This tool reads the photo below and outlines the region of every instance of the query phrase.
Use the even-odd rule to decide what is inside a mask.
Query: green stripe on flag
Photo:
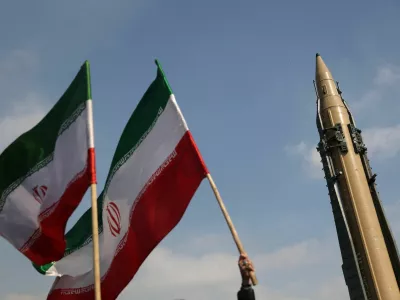
[[[141,100],[138,104],[127,124],[123,132],[113,158],[107,181],[111,181],[113,174],[113,169],[120,163],[125,161],[121,161],[127,153],[129,153],[132,149],[137,148],[151,130],[154,122],[159,118],[160,109],[164,109],[172,92],[169,86],[162,70],[157,60],[156,62],[158,67],[157,72],[157,76],[145,93]]]
[[[0,155],[0,211],[2,210],[6,198],[22,181],[27,176],[37,171],[53,160],[52,155],[54,151],[57,138],[63,131],[67,129],[85,108],[85,101],[91,98],[90,81],[90,75],[89,62],[86,61],[83,65],[71,84],[60,99],[41,121],[31,129],[20,136],[3,151]]]
[[[87,98],[91,100],[92,100],[91,82],[90,65],[89,61],[86,60],[83,66],[81,67],[84,68],[86,71],[86,75],[87,93]]]
[[[102,209],[103,197],[107,192],[107,188],[115,173],[131,156],[153,128],[158,118],[167,104],[172,92],[161,66],[156,59],[157,71],[157,75],[155,79],[149,87],[135,109],[124,129],[115,152],[109,172],[104,190],[97,199],[98,207],[98,213],[99,233],[101,233],[103,228],[102,221]],[[91,222],[91,208],[89,208],[82,216],[66,235],[67,247],[64,256],[68,255],[79,249],[91,241],[92,237]],[[53,264],[48,264],[43,266],[34,266],[40,273],[44,274]]]

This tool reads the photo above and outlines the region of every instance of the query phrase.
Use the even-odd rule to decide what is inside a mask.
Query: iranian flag
[[[95,167],[90,79],[89,63],[85,62],[71,84],[61,98],[41,121],[31,129],[20,136],[1,153],[0,158],[0,234],[31,261],[38,264],[44,264],[61,259],[66,248],[65,238],[64,234],[67,221],[82,199],[90,184],[95,182]]]
[[[101,283],[102,300],[114,300],[132,279],[146,258],[159,243],[180,221],[195,192],[208,172],[176,101],[158,62],[157,76],[142,98],[126,126],[118,144],[104,189],[98,200],[99,210],[99,232]],[[68,248],[63,259],[53,264],[37,267],[39,271],[48,275],[58,276],[49,294],[48,299],[64,299],[69,300],[94,299],[94,278],[92,266],[93,260],[92,255],[91,212],[89,209],[66,235]]]

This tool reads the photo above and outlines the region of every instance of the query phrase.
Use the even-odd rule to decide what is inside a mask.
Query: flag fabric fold
[[[82,199],[90,184],[95,182],[95,167],[92,110],[89,63],[85,62],[72,82],[61,98],[40,122],[31,129],[20,136],[0,154],[0,234],[31,261],[37,264],[45,264],[62,258],[66,247],[64,236],[67,221]]]
[[[208,172],[184,118],[159,64],[158,63],[157,76],[144,95],[128,122],[122,134],[113,159],[103,192],[98,198],[99,212],[99,230],[101,285],[102,300],[115,299],[132,279],[146,258],[159,243],[180,221],[198,187]],[[89,209],[66,235],[67,247],[64,258],[54,263],[38,267],[39,271],[47,275],[60,276],[55,281],[48,297],[49,300],[63,299],[74,300],[94,298],[94,279],[92,265],[91,211]]]

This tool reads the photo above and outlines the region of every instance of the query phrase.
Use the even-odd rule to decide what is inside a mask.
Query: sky
[[[99,187],[101,191],[118,140],[131,113],[156,74],[155,57],[160,60],[180,106],[208,167],[218,187],[241,239],[256,268],[259,285],[255,287],[257,299],[292,300],[346,300],[348,296],[341,269],[341,260],[329,198],[316,145],[319,139],[315,123],[316,99],[312,81],[315,75],[315,53],[319,52],[337,80],[363,134],[384,205],[396,239],[400,240],[400,200],[398,190],[398,164],[400,156],[400,42],[398,36],[400,5],[396,0],[370,1],[264,1],[210,0],[196,1],[128,0],[10,1],[0,0],[0,151],[22,133],[37,123],[56,102],[68,86],[86,59],[91,63],[95,137]],[[204,180],[182,220],[147,259],[133,280],[118,299],[176,300],[235,299],[241,282],[237,264],[238,253],[209,185]],[[26,259],[5,240],[0,239],[0,298],[7,300],[44,300],[54,279],[37,274]],[[90,205],[87,195],[69,222],[69,228]]]

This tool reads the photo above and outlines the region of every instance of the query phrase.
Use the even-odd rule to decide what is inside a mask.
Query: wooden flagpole
[[[100,269],[99,240],[98,225],[98,217],[97,194],[97,183],[95,154],[94,137],[93,112],[92,99],[87,100],[88,131],[89,157],[89,161],[88,166],[90,169],[91,198],[91,205],[92,227],[93,258],[94,285],[95,289],[95,300],[101,300],[101,292]]]
[[[232,235],[237,247],[240,254],[244,254],[245,252],[244,248],[240,240],[237,232],[230,217],[221,197],[219,192],[213,179],[210,173],[207,173],[207,178],[213,191],[219,205],[227,223]],[[253,285],[257,285],[258,281],[256,277],[255,272],[251,271],[253,272],[250,272],[250,278],[252,282]]]
[[[101,291],[100,272],[100,268],[99,245],[98,222],[97,192],[97,184],[93,183],[91,186],[91,191],[92,191],[91,195],[92,215],[92,231],[93,241],[92,239],[93,245],[93,262],[94,272],[95,294],[95,300],[101,300]]]

